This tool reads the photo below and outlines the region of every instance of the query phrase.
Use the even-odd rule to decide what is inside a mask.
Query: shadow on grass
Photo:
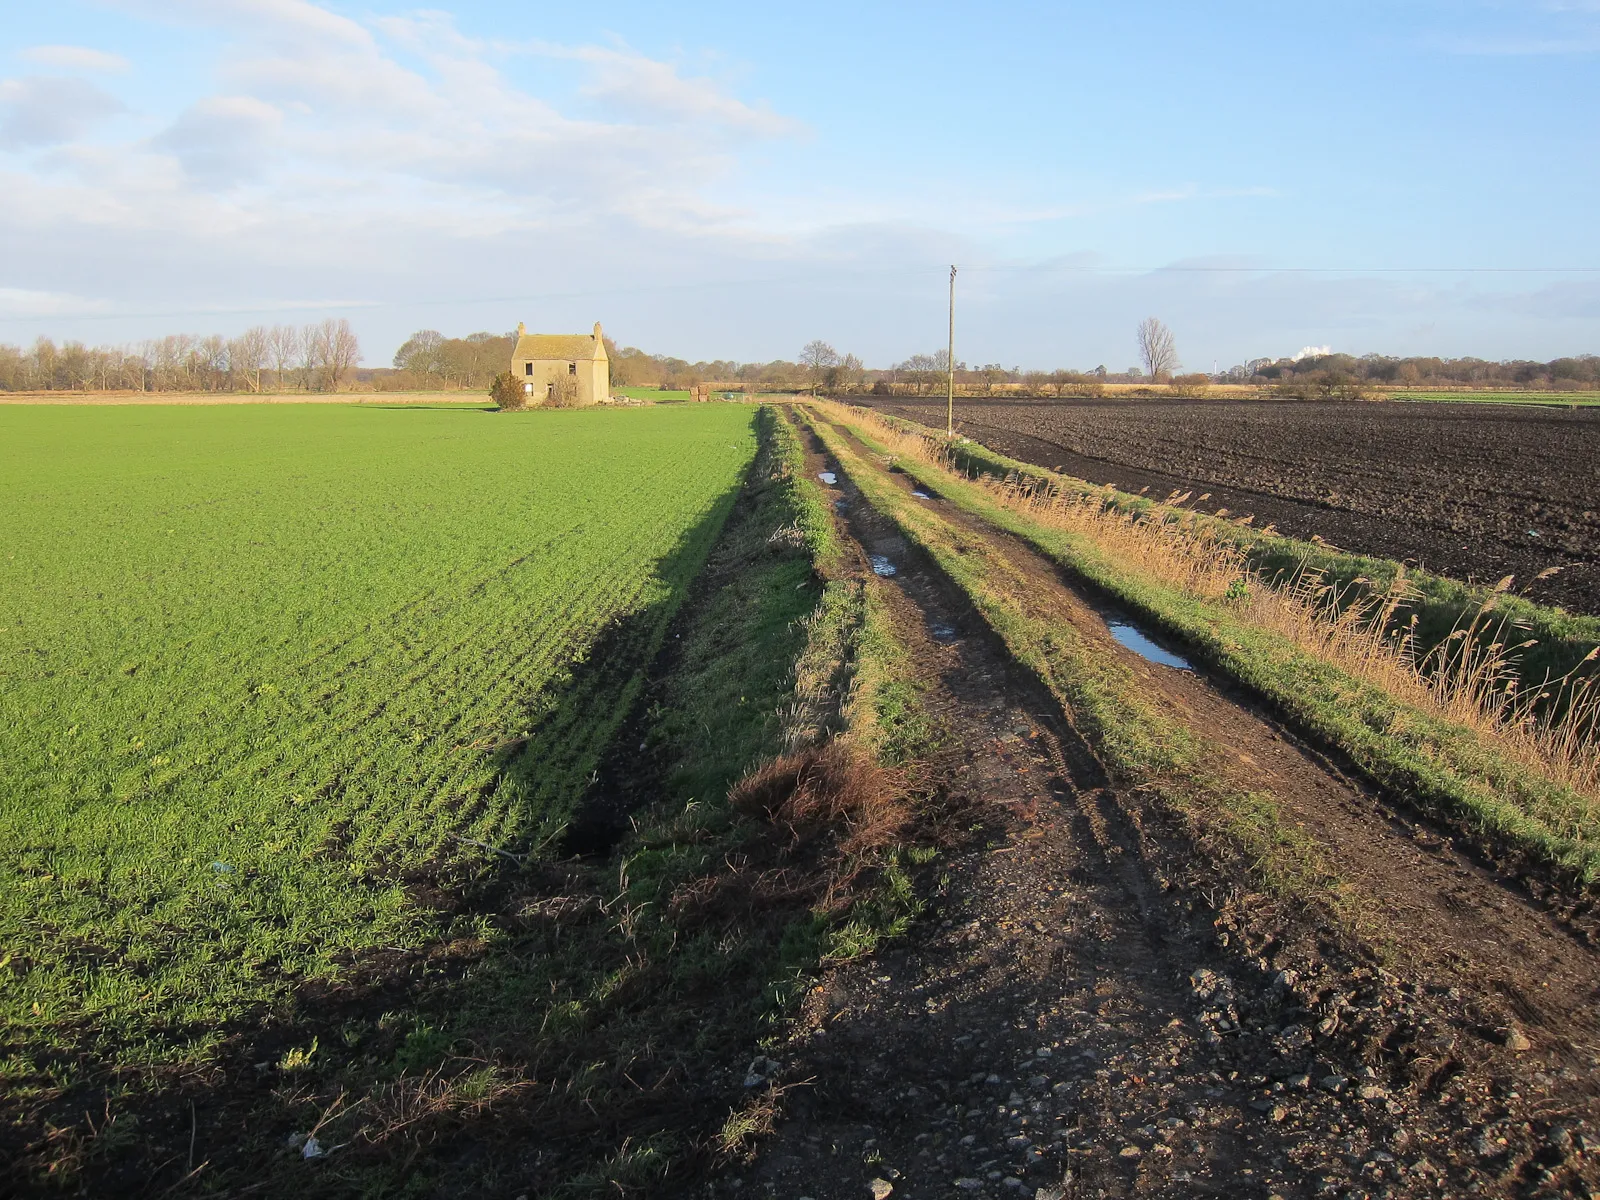
[[[439,935],[421,949],[372,949],[331,980],[306,981],[289,1008],[242,1019],[218,1060],[199,1069],[119,1082],[85,1061],[95,1080],[14,1125],[3,1151],[15,1187],[79,1195],[248,1194],[263,1196],[597,1194],[660,1180],[663,1169],[702,1159],[743,1078],[744,1059],[799,963],[815,960],[821,932],[794,848],[741,824],[724,803],[727,786],[754,759],[778,749],[778,715],[817,595],[807,554],[768,535],[795,518],[757,460],[749,482],[720,501],[660,565],[671,594],[603,630],[540,707],[544,714],[525,743],[504,748],[496,787],[513,792],[514,831],[497,847],[471,844],[405,875],[414,902],[434,915]],[[625,833],[616,854],[567,857],[566,827],[581,810],[606,814],[596,852]],[[305,1134],[332,1153],[305,1158]]]

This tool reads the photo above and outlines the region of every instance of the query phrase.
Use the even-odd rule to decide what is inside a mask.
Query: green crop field
[[[752,407],[707,406],[528,414],[332,406],[0,408],[0,1086],[45,1069],[64,1081],[74,1061],[114,1056],[120,1065],[198,1060],[241,1022],[263,1019],[305,979],[337,980],[375,951],[463,933],[415,893],[441,871],[469,877],[501,851],[536,850],[559,830],[622,715],[678,598],[703,561],[755,448]]]

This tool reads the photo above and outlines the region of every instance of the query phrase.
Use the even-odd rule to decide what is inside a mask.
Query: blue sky
[[[1028,367],[1129,365],[1137,320],[1162,316],[1192,370],[1324,344],[1347,351],[1541,358],[1600,350],[1600,1],[980,5],[449,3],[433,8],[295,0],[0,1],[0,340],[130,341],[172,330],[231,332],[253,323],[349,316],[371,363],[384,363],[410,330],[586,329],[597,318],[621,341],[688,357],[791,358],[814,336],[882,365],[943,344],[946,264],[960,264],[958,357]]]

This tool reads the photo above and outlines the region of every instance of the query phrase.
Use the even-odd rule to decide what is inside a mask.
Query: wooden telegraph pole
[[[955,362],[953,349],[954,339],[954,288],[957,272],[956,266],[951,264],[949,284],[949,332],[947,352],[948,383],[947,400],[947,439],[953,438],[953,410]]]

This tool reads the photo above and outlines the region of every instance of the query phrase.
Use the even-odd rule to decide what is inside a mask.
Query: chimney
[[[526,328],[525,323],[519,321],[517,328],[517,333],[519,337],[526,335]]]

